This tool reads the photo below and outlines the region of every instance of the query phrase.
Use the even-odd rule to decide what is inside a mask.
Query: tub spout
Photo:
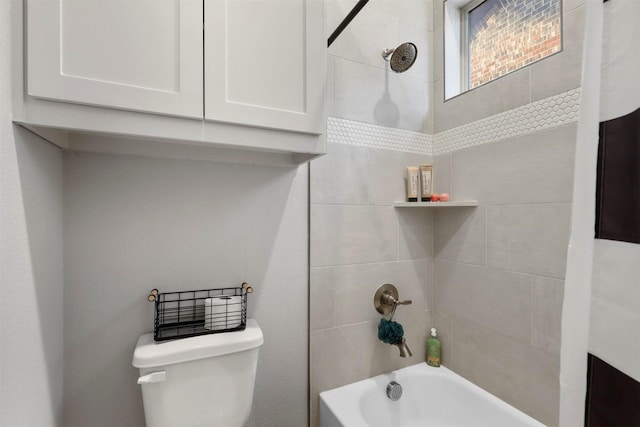
[[[411,357],[412,355],[411,351],[410,350],[406,344],[406,339],[403,337],[400,343],[398,344],[397,345],[399,349],[400,353],[400,357]]]

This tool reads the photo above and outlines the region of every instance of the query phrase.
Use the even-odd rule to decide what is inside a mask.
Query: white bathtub
[[[412,366],[321,393],[320,398],[320,427],[423,427],[427,426],[496,427],[542,426],[544,425],[444,367],[436,368],[421,363]],[[392,381],[398,382],[403,388],[402,397],[397,401],[390,400],[386,394],[386,387]]]

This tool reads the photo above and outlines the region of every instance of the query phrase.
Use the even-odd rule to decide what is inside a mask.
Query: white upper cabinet
[[[302,132],[323,133],[323,91],[324,63],[317,50],[326,48],[323,33],[323,2],[319,0],[205,0],[205,119],[232,122],[243,122],[253,126],[278,128]]]
[[[18,96],[14,96],[14,120],[64,148],[81,150],[140,153],[143,147],[160,147],[174,157],[178,150],[166,145],[181,144],[181,151],[194,147],[193,156],[201,158],[207,146],[216,147],[215,156],[231,150],[233,160],[251,156],[245,153],[276,153],[280,158],[272,160],[278,164],[284,154],[292,159],[289,163],[298,164],[326,152],[324,97],[325,56],[324,9],[322,0],[24,0],[24,18],[15,16],[14,36],[17,41],[24,35],[23,47],[15,48],[16,62],[26,68],[13,70]]]
[[[28,2],[28,94],[35,97],[148,112],[200,118],[203,110],[202,73],[203,68],[202,3],[198,0],[36,0]]]

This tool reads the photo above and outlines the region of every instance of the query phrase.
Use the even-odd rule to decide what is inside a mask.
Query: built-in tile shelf
[[[404,208],[408,207],[415,208],[433,208],[456,207],[473,207],[478,206],[478,200],[461,200],[459,201],[451,201],[443,202],[439,201],[435,202],[394,202],[394,207],[399,208]]]

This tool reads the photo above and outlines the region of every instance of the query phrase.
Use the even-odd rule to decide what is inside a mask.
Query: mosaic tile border
[[[438,155],[500,140],[541,131],[578,121],[580,108],[581,87],[467,124],[433,135],[331,117],[327,118],[327,132],[328,142],[429,155]]]
[[[373,148],[385,149],[404,152],[408,152],[428,155],[432,155],[433,149],[433,135],[376,125],[362,122],[358,122],[332,117],[327,117],[327,138],[329,142]]]
[[[436,134],[433,143],[433,155],[442,154],[496,141],[541,131],[579,121],[581,87],[572,90],[501,113]]]

